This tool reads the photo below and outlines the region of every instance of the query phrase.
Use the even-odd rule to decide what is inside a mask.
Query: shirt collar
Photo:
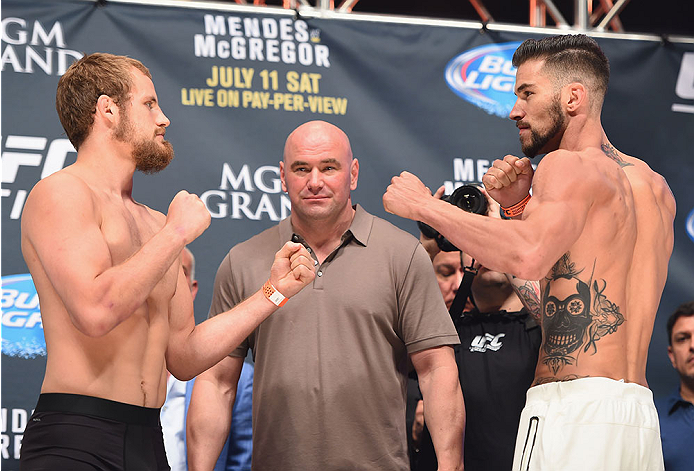
[[[669,415],[673,414],[678,408],[683,407],[689,407],[693,406],[691,403],[685,400],[681,397],[679,386],[667,397],[666,401],[668,414]]]
[[[350,235],[354,238],[356,242],[363,246],[367,246],[373,222],[373,216],[367,212],[358,204],[354,205],[355,213],[354,217],[348,230],[342,236],[343,243]],[[287,241],[292,239],[292,237],[295,233],[291,223],[291,215],[279,223],[279,233],[282,244]],[[303,238],[300,234],[296,234]]]

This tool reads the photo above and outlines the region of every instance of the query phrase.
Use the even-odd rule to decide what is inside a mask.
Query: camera
[[[462,185],[455,190],[451,195],[440,198],[468,212],[483,215],[487,215],[487,201],[485,196],[478,187],[471,185]],[[448,252],[460,250],[434,229],[426,224],[419,221],[417,223],[420,230],[425,237],[435,239],[439,248],[443,251]]]

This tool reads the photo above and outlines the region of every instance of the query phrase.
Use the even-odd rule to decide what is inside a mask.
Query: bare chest
[[[116,204],[109,201],[102,205],[102,213],[101,230],[111,255],[112,262],[115,266],[125,261],[138,251],[162,226],[146,208],[136,204]]]

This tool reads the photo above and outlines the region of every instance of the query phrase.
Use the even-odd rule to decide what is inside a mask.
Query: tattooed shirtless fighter
[[[524,41],[512,58],[517,70],[515,92],[518,98],[509,118],[516,121],[523,153],[531,157],[546,152],[534,174],[529,159],[510,156],[496,161],[482,180],[490,195],[500,203],[507,220],[495,220],[462,211],[439,199],[442,189],[433,197],[417,177],[406,172],[394,178],[384,197],[385,209],[398,215],[425,222],[490,269],[510,273],[521,279],[541,281],[534,295],[544,334],[533,387],[529,390],[518,433],[513,469],[578,470],[658,470],[663,468],[657,417],[645,376],[648,347],[672,249],[675,201],[665,181],[642,161],[619,152],[610,144],[602,127],[600,115],[609,77],[609,62],[595,41],[580,34]]]
[[[39,182],[28,197],[22,219],[22,251],[39,295],[47,350],[46,371],[38,403],[23,437],[20,470],[168,470],[158,414],[166,396],[166,368],[179,379],[187,380],[220,361],[280,305],[260,289],[230,311],[195,326],[191,294],[179,260],[181,250],[207,228],[211,216],[199,198],[182,190],[173,198],[166,216],[134,201],[132,196],[133,176],[136,169],[149,173],[165,168],[173,157],[172,145],[163,138],[169,122],[159,106],[149,71],[138,61],[125,57],[99,53],[88,55],[71,66],[59,81],[56,105],[61,122],[77,151],[77,162]],[[313,279],[313,263],[301,244],[288,243],[275,256],[267,286],[289,298]]]

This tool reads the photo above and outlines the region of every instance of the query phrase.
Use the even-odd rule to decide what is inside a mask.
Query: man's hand
[[[204,204],[197,195],[191,194],[184,190],[182,190],[176,194],[169,207],[166,224],[171,224],[184,238],[186,245],[194,240],[207,229],[211,220],[210,214]]]
[[[487,216],[491,218],[497,219],[501,219],[500,212],[500,205],[496,200],[492,198],[486,188],[482,187],[480,190],[486,198],[487,204]]]
[[[270,281],[281,294],[288,298],[296,294],[309,283],[314,280],[315,275],[313,259],[302,244],[289,241],[277,252],[271,270]]]
[[[520,201],[528,195],[531,187],[534,172],[531,165],[530,161],[527,157],[519,158],[512,155],[506,155],[503,160],[498,159],[493,162],[493,166],[489,169],[482,179],[485,188],[491,197],[495,200],[503,207],[509,208]]]
[[[425,202],[436,197],[432,195],[430,190],[414,175],[408,172],[403,172],[398,176],[393,177],[383,197],[383,203],[386,211],[399,216],[415,220],[420,220],[415,211],[423,206]],[[443,187],[437,191],[438,199],[443,193]]]
[[[414,443],[418,445],[421,441],[424,427],[424,402],[420,399],[417,403],[415,410],[414,421],[413,421],[411,434]]]

